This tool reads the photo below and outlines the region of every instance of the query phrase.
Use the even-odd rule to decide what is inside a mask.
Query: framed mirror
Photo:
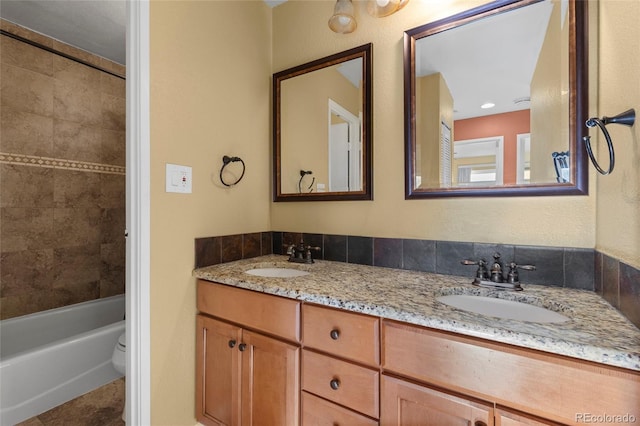
[[[437,197],[492,196],[586,195],[588,191],[588,174],[586,156],[582,144],[588,107],[587,64],[587,2],[577,0],[499,0],[453,16],[406,31],[404,35],[405,127],[405,199],[417,199]]]
[[[372,75],[371,66],[372,44],[367,44],[273,74],[273,167],[274,201],[323,201],[346,200],[372,200]]]

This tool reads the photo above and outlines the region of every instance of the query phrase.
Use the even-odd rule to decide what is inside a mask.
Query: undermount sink
[[[569,318],[557,312],[544,308],[526,303],[491,297],[463,294],[449,295],[441,296],[436,299],[440,302],[459,309],[479,314],[494,317],[539,323],[560,323],[568,321]]]
[[[291,268],[282,268],[274,267],[272,268],[259,268],[251,269],[244,272],[247,274],[263,277],[280,278],[287,278],[304,276],[309,274],[309,272]]]

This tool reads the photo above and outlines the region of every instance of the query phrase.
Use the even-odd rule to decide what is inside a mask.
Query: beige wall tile
[[[88,86],[90,88],[95,88],[100,87],[103,73],[96,69],[58,55],[49,54],[53,59],[53,75],[56,79],[78,85]]]
[[[102,297],[124,293],[125,243],[124,238],[125,216],[125,175],[98,173],[91,170],[73,170],[50,167],[62,160],[125,166],[125,99],[126,85],[125,80],[2,35],[0,39],[0,73],[2,89],[0,100],[0,150],[7,160],[14,153],[13,164],[0,164],[0,318],[8,318]],[[27,38],[76,56],[85,61],[125,75],[123,66],[60,43],[0,20],[0,27]],[[27,164],[21,156],[33,156]]]
[[[11,252],[29,250],[33,250],[52,246],[53,238],[53,208],[18,208],[4,207],[0,209],[0,252]]]
[[[122,166],[126,166],[126,134],[125,130],[114,130],[102,129],[101,134],[101,162],[107,164]]]
[[[37,72],[51,77],[53,73],[53,55],[46,51],[37,47],[28,44],[3,35],[0,39],[0,61],[4,64],[11,65]]]
[[[100,174],[100,182],[101,196],[99,204],[101,208],[117,208],[125,210],[125,201],[126,176],[122,175],[108,174]]]
[[[42,249],[38,250],[28,250],[13,252],[6,252],[1,254],[2,263],[0,290],[2,297],[12,297],[37,293],[48,290],[52,288],[52,281],[53,261],[54,257],[52,249]],[[30,267],[25,267],[25,265],[30,265]]]
[[[56,287],[53,288],[50,293],[51,302],[55,307],[64,306],[96,299],[99,299],[99,281],[87,283],[73,283],[66,286]]]
[[[54,289],[67,288],[74,289],[84,285],[91,286],[95,283],[100,281],[100,271],[101,267],[100,248],[100,244],[90,244],[78,246],[58,248],[54,250],[54,259],[52,279]]]
[[[0,164],[0,206],[5,207],[53,207],[53,169],[18,165]]]
[[[56,248],[77,246],[93,244],[99,244],[101,239],[101,209],[97,208],[56,208],[54,211],[54,231],[56,238]]]
[[[78,122],[56,119],[53,122],[54,133],[53,142],[53,156],[57,158],[100,163],[102,154],[102,146],[101,133],[100,129],[95,126],[87,126]]]
[[[59,169],[54,169],[54,205],[58,208],[98,208],[101,197],[100,176],[98,173]]]
[[[21,111],[29,112],[45,116],[52,116],[53,112],[53,107],[54,81],[51,77],[32,71],[3,63],[0,72],[2,73],[1,84],[2,90],[0,100],[2,107],[9,107]]]
[[[105,73],[101,73],[101,92],[112,96],[119,97],[124,99],[126,95],[126,83],[125,79],[121,78]]]
[[[0,128],[2,131],[0,134],[0,152],[14,153],[39,156],[52,156],[53,152],[53,118],[14,109],[3,105],[0,112]]]
[[[53,97],[53,117],[63,120],[79,123],[88,126],[100,126],[102,118],[101,113],[101,101],[98,89],[90,89],[85,86],[77,86],[71,83],[55,79]]]
[[[124,131],[126,126],[126,103],[124,98],[102,94],[102,126],[106,129]]]

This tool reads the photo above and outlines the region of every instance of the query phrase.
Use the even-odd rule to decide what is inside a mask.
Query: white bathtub
[[[0,425],[12,425],[39,414],[121,377],[113,367],[111,361],[113,351],[119,336],[125,331],[125,295],[119,295],[0,321]]]

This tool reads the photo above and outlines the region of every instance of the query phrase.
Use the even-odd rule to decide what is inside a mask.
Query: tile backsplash
[[[493,253],[500,252],[503,262],[514,261],[521,265],[530,264],[537,266],[535,271],[521,271],[520,278],[523,283],[531,283],[592,291],[596,292],[625,315],[632,322],[640,328],[640,270],[591,249],[531,246],[408,239],[301,233],[277,231],[199,238],[195,240],[196,268],[269,254],[285,254],[287,245],[301,242],[322,248],[315,258],[327,260],[452,275],[468,276],[470,280],[474,277],[476,267],[462,265],[460,261],[464,259],[484,259],[491,261]]]

